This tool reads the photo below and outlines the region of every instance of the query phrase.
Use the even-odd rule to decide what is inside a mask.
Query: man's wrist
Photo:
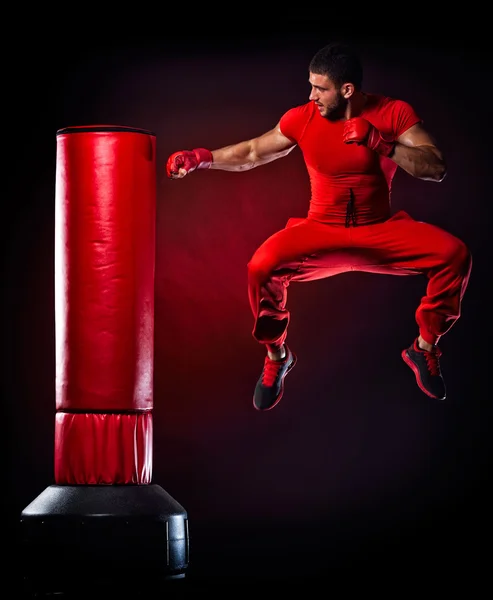
[[[205,148],[194,148],[193,151],[197,159],[198,164],[196,168],[199,169],[209,169],[213,161],[212,152]]]
[[[395,151],[396,142],[392,141],[385,140],[380,134],[380,139],[375,150],[381,155],[386,157],[391,158]]]
[[[381,155],[386,157],[390,157],[393,153],[395,149],[395,140],[384,137],[375,127],[371,132],[368,141],[368,146]]]

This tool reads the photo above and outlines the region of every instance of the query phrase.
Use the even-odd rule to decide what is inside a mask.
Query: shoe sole
[[[289,372],[293,369],[297,362],[297,358],[295,354],[291,351],[292,356],[293,360],[291,364],[286,371],[283,378],[281,382],[281,387],[279,396],[276,400],[270,407],[266,408],[260,408],[256,406],[253,399],[253,405],[255,409],[260,412],[266,412],[273,409],[280,401],[282,399],[284,391],[284,381]]]
[[[407,352],[407,350],[403,350],[401,355],[405,363],[411,368],[415,375],[418,386],[421,390],[424,393],[428,396],[434,399],[441,400],[445,400],[446,396],[440,397],[432,394],[428,391],[425,388],[420,377],[419,371],[414,362],[410,358]]]

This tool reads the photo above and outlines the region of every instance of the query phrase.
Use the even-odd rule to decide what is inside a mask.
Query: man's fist
[[[364,145],[382,155],[387,157],[392,154],[395,146],[394,142],[383,138],[381,133],[366,119],[359,117],[355,117],[345,121],[343,132],[343,141],[348,144],[354,143],[360,145]]]
[[[166,167],[167,176],[173,179],[178,178],[182,178],[187,174],[197,169],[209,169],[212,163],[212,155],[211,151],[204,148],[196,148],[190,151],[188,150],[179,151],[172,154],[167,160]]]

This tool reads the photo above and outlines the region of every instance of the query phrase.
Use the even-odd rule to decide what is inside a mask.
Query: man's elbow
[[[434,170],[433,174],[432,179],[437,182],[441,182],[446,178],[447,172],[448,172],[446,163],[442,161],[438,164]]]

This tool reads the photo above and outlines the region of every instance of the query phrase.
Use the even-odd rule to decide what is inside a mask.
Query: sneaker
[[[260,411],[266,411],[271,409],[281,400],[284,389],[284,379],[287,374],[296,364],[296,357],[285,344],[286,355],[281,361],[273,361],[267,356],[265,359],[263,371],[256,385],[253,400],[254,407]]]
[[[439,348],[435,347],[433,351],[429,352],[419,348],[417,338],[410,347],[402,351],[401,355],[404,361],[413,371],[416,377],[417,384],[422,391],[430,397],[440,400],[444,400],[446,396],[445,384],[441,373],[439,360],[442,353]]]

